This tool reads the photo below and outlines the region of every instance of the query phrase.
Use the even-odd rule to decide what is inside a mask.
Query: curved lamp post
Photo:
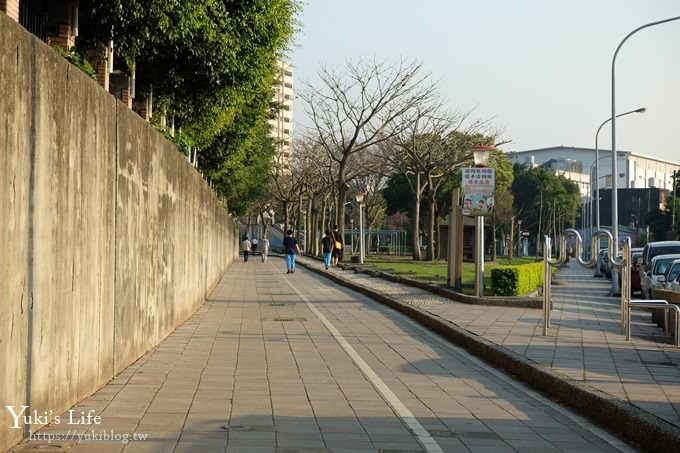
[[[363,221],[363,208],[365,204],[364,199],[367,192],[358,192],[356,195],[356,200],[359,205],[359,226],[360,232],[359,230],[360,252],[360,264],[364,264],[365,251],[364,244]]]
[[[596,200],[595,211],[596,228],[600,230],[600,219],[599,196],[599,149],[598,140],[600,131],[608,122],[612,121],[612,118],[608,118],[598,127],[595,138],[595,178],[594,191]],[[644,107],[616,115],[616,117],[620,117],[634,113],[644,113],[647,109]],[[594,277],[600,277],[604,276],[600,272],[600,267],[599,250],[592,252],[598,254],[598,261],[595,267],[595,272]],[[612,176],[612,180],[615,180],[614,176]],[[591,196],[591,205],[592,203],[592,194]],[[591,225],[592,223],[592,215],[591,217]],[[592,183],[590,187],[593,187]]]
[[[631,31],[618,45],[613,56],[611,72],[611,117],[612,123],[611,127],[612,137],[611,143],[612,151],[612,222],[614,249],[614,260],[618,252],[619,246],[618,242],[619,238],[618,223],[618,199],[617,195],[618,185],[618,172],[616,154],[616,121],[615,90],[615,68],[616,58],[623,44],[634,34],[646,28],[674,21],[680,20],[680,16],[674,17],[645,24]],[[620,292],[618,280],[618,272],[615,268],[612,273],[612,284],[611,289],[612,295],[616,294]]]

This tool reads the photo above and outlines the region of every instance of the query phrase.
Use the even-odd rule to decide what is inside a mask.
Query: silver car
[[[676,281],[680,275],[680,259],[674,259],[668,266],[664,275],[659,277],[659,280],[663,289],[671,290],[671,286],[672,282]]]
[[[680,275],[677,279],[671,282],[670,283],[670,290],[674,292],[680,293]]]
[[[659,255],[652,258],[644,272],[641,276],[641,294],[643,299],[652,299],[652,289],[657,289],[662,288],[663,283],[661,280],[666,280],[664,275],[668,266],[675,260],[680,258],[680,254],[673,254],[671,255]]]

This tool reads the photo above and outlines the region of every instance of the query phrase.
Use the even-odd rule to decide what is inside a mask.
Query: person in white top
[[[251,248],[251,243],[246,235],[245,237],[244,235],[244,239],[241,245],[241,249],[243,253],[244,257],[244,262],[248,262],[248,258]]]
[[[265,237],[263,237],[260,242],[260,246],[262,259],[262,262],[266,262],[267,260],[269,248],[270,244],[268,239]]]

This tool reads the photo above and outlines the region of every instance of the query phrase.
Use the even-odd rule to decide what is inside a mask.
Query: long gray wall
[[[11,414],[3,407],[31,405],[31,411],[59,414],[100,387],[168,335],[179,324],[188,318],[202,303],[238,252],[238,230],[197,172],[170,143],[81,72],[4,15],[0,13],[0,451],[21,440],[24,429],[14,429]]]

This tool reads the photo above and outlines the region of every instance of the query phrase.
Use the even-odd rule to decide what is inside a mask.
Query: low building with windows
[[[509,152],[505,154],[510,162],[544,167],[558,174],[562,174],[578,184],[582,195],[586,197],[594,187],[596,151],[592,148],[586,148],[559,146],[546,148]],[[639,153],[628,151],[617,151],[617,181],[619,189],[643,189],[654,188],[672,191],[673,187],[673,173],[680,170],[680,163],[673,162]],[[600,189],[612,189],[611,150],[600,149],[599,154],[599,172],[598,185]]]

